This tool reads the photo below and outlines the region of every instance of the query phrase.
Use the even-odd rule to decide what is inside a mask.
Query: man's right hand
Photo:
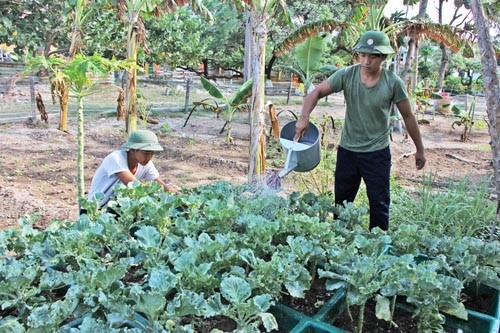
[[[300,117],[298,121],[296,122],[295,131],[296,133],[293,140],[295,141],[299,141],[305,134],[309,126],[309,117]]]

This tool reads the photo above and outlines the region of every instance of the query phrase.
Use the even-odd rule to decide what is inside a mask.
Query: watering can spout
[[[287,175],[297,167],[297,162],[293,163],[289,166],[284,168],[279,174],[279,177],[282,178],[283,178]]]
[[[294,154],[292,149],[289,149],[288,151],[284,169],[279,173],[279,177],[282,178],[283,178],[297,167],[298,163],[297,162]]]

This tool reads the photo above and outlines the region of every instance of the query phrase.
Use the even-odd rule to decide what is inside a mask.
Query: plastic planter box
[[[465,333],[496,333],[500,332],[500,319],[494,317],[490,315],[485,314],[470,310],[467,310],[468,314],[468,320],[462,320],[453,316],[445,315],[445,328],[460,329]],[[345,311],[347,306],[344,292],[339,297],[336,293],[312,319],[315,322],[321,322],[333,327],[338,330],[333,332],[347,332],[334,326],[333,325],[334,321]],[[397,308],[403,311],[412,312],[412,308],[410,305],[398,303]],[[324,331],[303,331],[306,332],[318,332],[322,333]],[[301,331],[292,331],[295,332],[303,332]],[[303,325],[305,323],[298,323]]]
[[[278,303],[272,308],[271,311],[275,317],[277,322],[280,329],[288,332],[292,331],[300,322],[310,318],[303,314],[282,304]]]
[[[330,325],[326,323],[320,322],[313,319],[305,319],[300,322],[296,327],[288,333],[348,333],[348,332]]]
[[[500,320],[488,315],[483,314],[472,310],[467,310],[468,316],[468,320],[463,320],[450,315],[445,314],[445,321],[444,328],[461,329],[465,333],[498,333],[500,328]],[[397,308],[401,310],[406,311],[412,312],[412,307],[408,305],[404,304],[396,304]]]
[[[301,319],[313,319],[317,321],[326,323],[331,322],[336,318],[337,314],[342,312],[345,308],[338,308],[345,305],[344,302],[339,302],[344,296],[345,292],[345,288],[340,288],[333,293],[327,300],[315,313],[308,315],[300,312],[296,310],[285,304],[279,303],[275,306],[275,311],[274,315],[278,314],[278,316],[287,316],[291,318]]]
[[[278,303],[273,307],[272,311],[278,323],[278,325],[281,331],[285,331],[291,333],[347,333],[346,331],[339,329],[324,322],[318,321],[284,305]]]
[[[467,286],[462,292],[472,297],[478,294],[481,298],[485,298],[489,300],[486,311],[475,311],[477,312],[485,314],[500,320],[500,293],[497,289],[481,284],[477,286],[473,283]]]
[[[487,315],[471,310],[467,310],[468,314],[468,321],[462,320],[452,316],[446,316],[445,327],[450,327],[456,329],[461,329],[465,333],[498,333],[500,329],[500,320],[491,316]]]
[[[339,288],[330,298],[320,309],[312,318],[321,322],[332,323],[342,312],[346,310],[345,293],[345,288]]]

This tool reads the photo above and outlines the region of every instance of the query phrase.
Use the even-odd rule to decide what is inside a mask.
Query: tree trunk
[[[269,61],[267,68],[265,70],[265,75],[267,80],[271,80],[272,69],[275,62],[277,58],[277,56],[273,54],[270,60]]]
[[[207,78],[209,74],[209,69],[208,65],[209,67],[208,59],[202,59],[203,69],[203,74],[205,78]]]
[[[440,48],[442,53],[441,62],[438,74],[438,77],[437,88],[440,93],[443,89],[445,77],[447,64],[449,60],[449,57],[447,53],[445,45],[442,43],[440,43]],[[444,0],[440,0],[438,6],[438,20],[439,24],[443,24],[443,4]]]
[[[441,92],[444,85],[445,74],[447,66],[449,59],[448,52],[447,54],[446,48],[442,42],[440,45],[442,55],[441,58],[441,62],[439,70],[437,85],[437,88],[439,92]]]
[[[265,142],[260,141],[262,135],[265,130],[264,96],[265,86],[265,59],[267,36],[267,19],[264,14],[254,9],[251,13],[252,41],[252,64],[251,68],[253,81],[252,94],[250,106],[251,127],[250,144],[250,154],[248,180],[250,184],[260,180],[262,174],[263,156],[258,151],[260,146],[260,152],[265,151]]]
[[[403,79],[406,84],[406,85],[410,87],[410,91],[414,86],[414,84],[415,83],[411,82],[415,53],[416,48],[415,44],[415,40],[416,39],[412,38],[408,41],[408,47],[406,57],[404,73]]]
[[[471,8],[474,19],[480,52],[482,65],[482,73],[486,97],[486,103],[488,118],[489,130],[493,155],[493,164],[495,179],[495,186],[497,201],[497,211],[496,220],[491,230],[490,239],[493,239],[496,227],[500,218],[500,141],[499,137],[500,131],[500,123],[498,118],[500,111],[500,90],[499,80],[496,72],[497,66],[495,54],[489,31],[489,25],[486,21],[482,6],[479,0],[471,0]]]
[[[70,83],[66,82],[67,83],[57,88],[58,90],[57,95],[59,100],[60,112],[59,124],[58,129],[65,132],[67,131],[67,117],[68,113],[69,93],[69,89]],[[47,44],[44,51],[44,57],[49,58],[51,50],[50,49],[53,43],[53,41],[56,36],[53,32],[48,39]],[[76,38],[74,35],[74,30],[72,36],[72,41],[69,49],[76,48],[73,46],[75,42]],[[74,57],[74,53],[72,57],[68,59],[68,64]]]
[[[45,46],[43,52],[43,56],[47,58],[48,58],[51,51],[51,48],[54,42],[54,40],[56,37],[57,33],[53,31],[51,31],[50,36],[47,37]]]
[[[73,30],[71,38],[71,42],[69,50],[69,60],[67,61],[71,61],[75,56],[77,52],[80,45],[81,37],[81,31],[79,27],[75,26]]]
[[[134,68],[130,68],[124,75],[124,93],[125,91],[124,100],[126,119],[126,128],[127,136],[137,129],[137,99],[136,92],[137,70]],[[138,37],[136,27],[138,20],[138,14],[132,14],[132,16],[128,22],[129,26],[128,30],[127,51],[127,58],[135,63],[137,61],[138,45]]]
[[[83,97],[78,95],[77,100],[77,193],[79,199],[84,197],[84,137],[83,114]]]
[[[61,90],[61,94],[59,97],[60,109],[59,130],[62,131],[67,132],[67,119],[68,111],[69,93],[69,89],[70,83],[68,82]]]
[[[417,70],[418,66],[418,61],[416,61],[416,51],[418,44],[417,40],[418,36],[413,35],[409,41],[405,66],[405,73],[403,79],[411,91],[416,85],[416,80],[413,79],[413,73]],[[417,14],[417,19],[423,19],[425,15],[427,8],[428,0],[420,0],[419,11],[418,16]]]
[[[77,52],[80,46],[82,36],[82,32],[80,28],[81,23],[76,17],[80,16],[78,12],[84,11],[82,7],[86,5],[83,3],[78,4],[78,2],[74,13],[75,17],[73,24],[73,30],[71,36],[71,43],[69,49],[69,55],[67,61],[69,63],[74,59]],[[69,83],[65,88],[65,90],[60,98],[60,113],[59,130],[63,131],[67,131],[68,104],[69,96]]]
[[[252,52],[252,37],[251,16],[251,12],[247,11],[246,15],[245,26],[245,42],[244,61],[243,82],[249,81],[247,80],[252,76],[251,70]]]

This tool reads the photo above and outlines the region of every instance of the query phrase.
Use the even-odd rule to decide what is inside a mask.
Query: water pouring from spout
[[[279,189],[282,183],[282,179],[292,171],[305,172],[312,170],[319,164],[320,160],[320,141],[319,143],[320,133],[318,127],[312,123],[309,123],[309,127],[306,133],[297,141],[293,140],[295,135],[295,129],[296,121],[292,121],[287,124],[281,129],[280,136],[280,141],[286,153],[286,159],[284,169],[277,174],[271,174],[266,177],[266,183],[270,188]]]

